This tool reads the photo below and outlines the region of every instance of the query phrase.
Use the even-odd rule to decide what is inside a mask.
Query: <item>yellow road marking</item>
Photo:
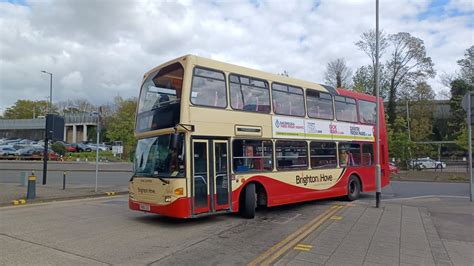
[[[260,255],[249,263],[248,266],[259,265],[269,265],[277,259],[304,238],[306,237],[337,212],[345,206],[340,205],[336,205],[331,207],[325,211],[321,214],[298,230],[276,244],[268,250]]]
[[[300,247],[307,248],[311,248],[314,246],[311,245],[299,244],[295,246]]]
[[[340,216],[333,216],[329,219],[334,220],[340,220],[343,218]]]
[[[311,249],[312,248],[308,248],[300,247],[297,246],[292,249],[296,250],[305,251],[310,251]]]

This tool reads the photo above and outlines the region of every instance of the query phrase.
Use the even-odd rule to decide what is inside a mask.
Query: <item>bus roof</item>
[[[199,65],[201,66],[219,70],[226,72],[239,74],[271,81],[291,85],[328,92],[332,94],[339,94],[333,87],[284,76],[270,73],[258,70],[240,66],[215,60],[202,57],[194,55],[189,54],[174,59],[160,65],[147,72],[144,76],[145,79],[149,74],[158,70],[167,65],[177,62],[187,61],[191,62],[195,65]]]

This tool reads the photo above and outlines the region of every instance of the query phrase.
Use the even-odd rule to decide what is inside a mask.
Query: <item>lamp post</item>
[[[53,74],[44,70],[43,70],[40,72],[47,74],[51,75],[50,76],[50,95],[49,100],[48,113],[50,113],[52,108],[52,80]]]
[[[380,154],[380,111],[379,103],[380,105],[379,84],[379,0],[376,0],[376,48],[375,55],[376,59],[375,68],[375,78],[376,100],[376,132],[375,136],[376,148],[376,171],[375,175],[376,191],[376,208],[380,208],[381,194],[381,177]]]
[[[42,184],[46,186],[47,172],[47,162],[49,158],[48,149],[48,137],[50,134],[50,132],[48,132],[48,127],[49,126],[45,125],[45,138],[43,154],[43,180]],[[51,75],[50,76],[50,93],[48,109],[48,114],[51,113],[52,105],[52,78],[53,74],[44,70],[40,72]],[[47,119],[48,121],[48,116]]]
[[[99,147],[100,121],[101,108],[99,107],[97,112],[93,112],[92,115],[96,116],[97,120],[96,121],[96,159],[95,178],[95,191],[97,194],[98,186],[98,165],[99,151]]]

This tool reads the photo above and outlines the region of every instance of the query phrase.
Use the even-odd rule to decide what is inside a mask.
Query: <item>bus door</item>
[[[193,139],[193,165],[192,186],[193,214],[207,213],[230,208],[230,197],[228,147],[228,142],[224,140]]]
[[[214,187],[213,191],[214,197],[214,209],[216,210],[229,209],[230,205],[229,203],[230,199],[229,197],[230,193],[229,165],[228,146],[228,142],[224,140],[213,140],[213,157],[214,175],[213,179],[214,183]]]

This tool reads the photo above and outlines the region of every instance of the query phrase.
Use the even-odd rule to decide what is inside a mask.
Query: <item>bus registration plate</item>
[[[150,205],[146,204],[140,203],[139,208],[140,210],[145,211],[149,211],[151,210]]]

